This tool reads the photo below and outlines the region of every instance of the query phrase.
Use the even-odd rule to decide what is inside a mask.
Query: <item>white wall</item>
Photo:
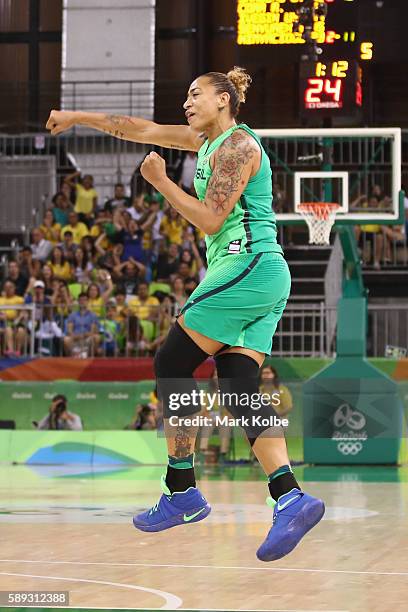
[[[64,0],[63,19],[62,96],[62,108],[90,110],[140,115],[147,118],[153,118],[155,26],[155,0]],[[68,81],[75,81],[75,95],[72,87]],[[105,81],[102,83],[91,83],[91,81]]]

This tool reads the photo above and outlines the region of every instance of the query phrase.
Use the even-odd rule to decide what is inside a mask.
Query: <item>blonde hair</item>
[[[252,80],[250,76],[243,67],[233,66],[235,67],[226,74],[218,72],[209,72],[201,76],[208,78],[211,83],[214,87],[217,94],[220,94],[226,92],[230,95],[230,111],[232,116],[235,117],[238,115],[240,104],[245,102],[247,90]]]
[[[252,81],[251,77],[244,68],[238,66],[234,66],[234,68],[227,73],[227,77],[233,84],[237,91],[239,99],[239,103],[244,103],[246,99],[246,93]]]

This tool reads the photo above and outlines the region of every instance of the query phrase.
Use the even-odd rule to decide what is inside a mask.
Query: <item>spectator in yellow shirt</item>
[[[61,233],[61,237],[63,238],[66,231],[72,232],[73,240],[73,244],[79,245],[83,237],[89,234],[89,231],[86,225],[78,220],[78,214],[75,212],[71,212],[69,215],[69,224],[62,228]]]
[[[171,207],[166,212],[161,222],[160,229],[160,233],[166,237],[168,243],[174,243],[180,246],[183,241],[183,236],[184,230],[187,226],[187,222],[183,219],[175,209]]]
[[[53,272],[53,276],[58,279],[64,280],[68,282],[72,280],[72,271],[70,263],[65,259],[62,249],[57,245],[53,250],[48,264]]]
[[[26,337],[26,331],[24,325],[19,323],[24,319],[24,314],[22,310],[10,309],[0,309],[0,331],[4,335],[6,348],[5,353],[8,356],[15,355],[20,356]],[[3,292],[0,298],[0,306],[16,306],[24,304],[24,298],[15,294],[16,287],[14,282],[9,280],[4,283]]]
[[[285,416],[292,411],[293,405],[292,395],[287,387],[281,384],[277,370],[270,365],[264,365],[261,370],[260,377],[261,377],[259,391],[271,396],[271,404],[278,415],[282,417]],[[277,406],[276,397],[272,399],[272,395],[278,393],[279,395],[279,403]]]
[[[42,224],[39,229],[42,231],[44,238],[53,244],[56,244],[60,242],[61,225],[55,222],[53,210],[49,208],[45,213]]]
[[[97,283],[91,283],[88,287],[87,291],[88,301],[88,306],[89,310],[93,312],[99,317],[105,314],[105,307],[113,291],[113,284],[109,274],[106,278],[107,282],[108,282],[106,290],[102,293]]]
[[[156,321],[158,317],[159,301],[155,296],[149,296],[148,289],[148,283],[143,281],[139,284],[136,296],[128,300],[129,311],[140,319]]]
[[[76,184],[73,179],[80,176],[80,172],[76,172],[64,178],[64,182],[68,184],[71,188],[75,189],[76,195],[74,209],[74,211],[78,213],[81,221],[87,222],[92,219],[94,212],[97,208],[98,194],[93,185],[93,177],[90,175],[85,175]]]
[[[15,283],[11,281],[6,281],[4,285],[3,292],[0,298],[0,306],[11,306],[20,305],[24,304],[24,298],[15,294]],[[3,308],[0,312],[0,318],[10,323],[14,321],[18,318],[22,311],[14,310],[15,309],[7,310],[3,310]]]

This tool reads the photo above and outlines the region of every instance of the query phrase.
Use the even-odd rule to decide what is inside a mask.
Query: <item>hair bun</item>
[[[239,97],[239,102],[241,103],[245,102],[246,96],[246,92],[249,87],[252,80],[251,76],[248,74],[244,68],[238,66],[234,66],[234,68],[227,73],[227,78],[232,82],[236,89]]]

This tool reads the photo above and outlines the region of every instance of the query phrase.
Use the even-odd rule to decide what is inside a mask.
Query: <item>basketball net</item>
[[[299,204],[298,209],[306,223],[309,229],[309,244],[322,245],[326,245],[330,243],[330,233],[335,220],[336,214],[340,206],[339,204],[322,202],[315,202],[311,203],[305,203]]]

